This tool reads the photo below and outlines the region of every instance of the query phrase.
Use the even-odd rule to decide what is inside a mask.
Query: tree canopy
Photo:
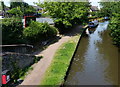
[[[110,17],[114,16],[114,13],[120,13],[119,8],[120,10],[120,2],[100,2],[101,7],[102,5],[101,12],[100,13],[104,16],[109,16]]]
[[[82,22],[87,19],[89,8],[90,6],[88,2],[46,2],[42,3],[38,3],[37,5],[44,8],[44,12],[45,10],[54,20],[56,27],[63,31],[64,31],[64,30],[69,28],[75,24]]]
[[[13,15],[19,16],[23,15],[23,12],[22,12],[20,7],[15,7],[17,8],[14,8],[8,11],[10,13]]]
[[[120,46],[120,25],[119,27],[120,23],[120,1],[118,2],[102,2],[100,3],[102,7],[101,10],[100,14],[102,14],[102,16],[109,16],[111,19],[109,25],[109,29],[111,30],[111,34],[110,34],[113,38],[114,44],[116,44],[119,48]]]
[[[10,9],[12,9],[7,12],[14,15],[24,16],[22,15],[28,14],[32,14],[36,12],[36,9],[35,9],[31,6],[24,2],[11,2],[10,5]]]

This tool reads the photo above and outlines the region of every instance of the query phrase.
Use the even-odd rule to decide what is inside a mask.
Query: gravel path
[[[24,80],[21,85],[39,85],[41,80],[42,80],[43,77],[45,72],[51,63],[52,60],[56,51],[60,46],[61,45],[66,42],[70,39],[70,36],[65,36],[63,37],[57,42],[49,46],[48,48],[44,50],[40,53],[37,55],[42,55],[45,57],[41,59],[38,63],[33,66],[33,70],[29,73],[31,74],[28,74]]]

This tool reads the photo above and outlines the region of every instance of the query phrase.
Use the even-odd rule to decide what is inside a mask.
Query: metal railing
[[[15,45],[0,45],[1,48],[2,46],[2,53],[7,52],[12,52],[19,53],[28,54],[32,53],[33,49],[33,46],[32,45],[24,44],[19,44]]]

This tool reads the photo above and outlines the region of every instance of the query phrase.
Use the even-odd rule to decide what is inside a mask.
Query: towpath
[[[49,47],[47,48],[41,52],[37,54],[37,56],[42,55],[43,55],[44,58],[43,58],[37,63],[33,65],[33,70],[26,76],[24,80],[20,85],[40,85],[40,83],[42,79],[44,76],[45,72],[50,65],[54,56],[54,55],[56,51],[63,43],[67,42],[67,41],[78,33],[80,33],[80,28],[83,26],[78,26],[78,27],[74,29],[75,30],[66,35],[61,37],[61,39],[59,39],[59,41],[55,43],[50,45],[51,46],[47,46]]]

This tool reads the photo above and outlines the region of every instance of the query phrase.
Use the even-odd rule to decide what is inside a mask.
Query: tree
[[[23,7],[25,3],[27,6],[28,4],[23,2],[23,0],[10,0],[10,9],[18,7]]]
[[[36,10],[31,6],[24,2],[23,3],[22,0],[20,1],[22,2],[12,2],[14,0],[11,1],[10,6],[11,10],[10,10],[7,12],[16,16],[23,16],[27,14],[32,14],[36,12]]]
[[[2,25],[2,37],[5,37],[3,38],[2,39],[2,44],[11,44],[22,43],[22,38],[23,24],[21,19],[15,18],[4,18],[4,20],[3,18],[1,23],[0,21],[0,25]]]
[[[119,12],[120,8],[120,1],[118,2],[103,2],[99,3],[102,5],[101,13],[103,16],[107,16],[111,17],[111,19],[108,27],[111,31],[110,35],[112,36],[114,43],[115,44],[119,47],[120,47],[120,25],[119,27],[120,23],[120,10]]]
[[[36,11],[36,9],[35,9],[31,6],[27,7],[25,7],[25,9],[23,13],[25,14],[23,15],[28,14],[34,14]]]
[[[21,7],[17,7],[15,8],[14,8],[8,11],[8,13],[9,13],[16,16],[22,16],[23,14],[23,13],[20,8]]]
[[[1,7],[0,7],[2,11],[5,11],[5,6],[3,1],[0,1],[1,6],[0,4]]]
[[[89,8],[90,6],[88,2],[46,2],[42,3],[38,3],[37,5],[40,5],[38,6],[43,7],[46,12],[48,12],[49,15],[54,19],[55,25],[58,29],[59,27],[60,32],[63,32],[67,30],[75,24],[85,21],[87,19]]]
[[[100,4],[102,7],[100,11],[100,12],[103,16],[107,16],[112,17],[114,13],[120,13],[120,11],[118,11],[120,7],[119,3],[120,5],[120,2],[100,2]]]

